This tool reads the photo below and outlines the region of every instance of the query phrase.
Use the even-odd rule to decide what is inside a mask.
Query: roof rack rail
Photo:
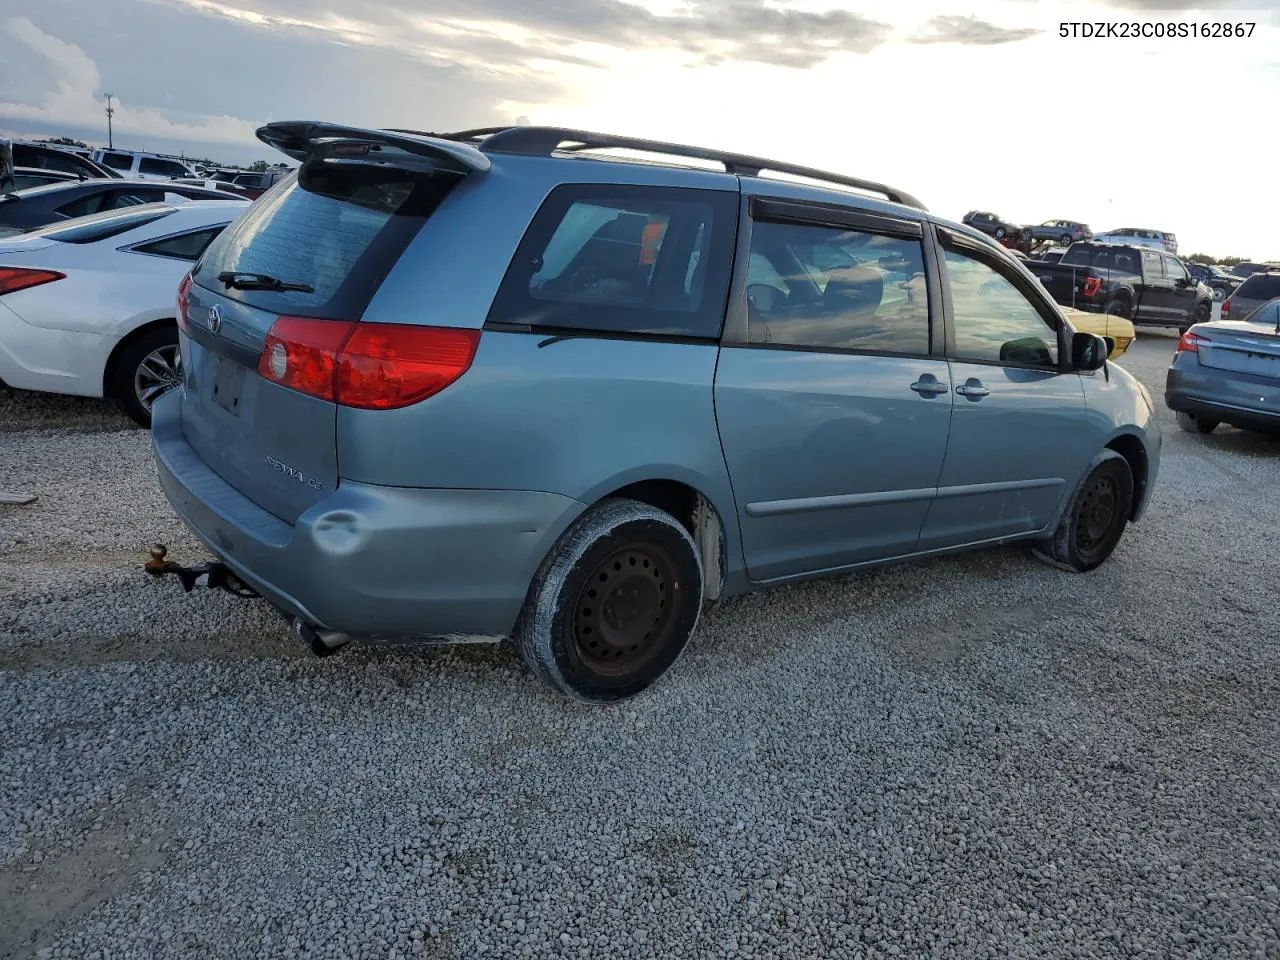
[[[905,192],[884,184],[793,164],[698,147],[556,127],[519,126],[502,128],[489,128],[446,135],[449,139],[484,137],[480,144],[481,152],[541,156],[549,156],[558,150],[619,149],[701,159],[723,164],[727,172],[735,175],[757,177],[765,170],[846,186],[883,195],[892,202],[922,210],[927,209],[920,201]]]

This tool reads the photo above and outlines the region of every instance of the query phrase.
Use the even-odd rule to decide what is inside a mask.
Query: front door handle
[[[916,382],[910,385],[910,389],[925,397],[930,397],[940,395],[946,393],[949,388],[946,384],[940,382],[928,374]]]
[[[976,378],[971,378],[963,384],[956,387],[956,393],[966,397],[972,401],[977,401],[986,396],[991,392]]]

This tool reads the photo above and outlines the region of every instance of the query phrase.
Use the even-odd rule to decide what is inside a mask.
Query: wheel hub
[[[1078,516],[1077,531],[1080,547],[1084,549],[1093,548],[1106,537],[1114,522],[1117,510],[1118,500],[1114,482],[1108,477],[1099,477],[1093,481],[1085,491]]]
[[[670,560],[657,548],[635,547],[618,550],[599,563],[588,578],[575,607],[574,627],[579,653],[596,669],[631,669],[660,645],[671,627],[676,606],[671,593],[673,586]]]

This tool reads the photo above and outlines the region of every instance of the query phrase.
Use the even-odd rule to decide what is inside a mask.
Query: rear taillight
[[[1102,282],[1101,278],[1097,277],[1087,277],[1084,282],[1082,292],[1085,297],[1095,297],[1101,288]]]
[[[1230,313],[1231,299],[1229,298],[1222,302],[1220,309],[1220,316],[1223,318],[1227,317]]]
[[[177,292],[177,325],[185,333],[188,329],[187,314],[189,299],[189,293],[192,282],[192,276],[190,272],[184,276]]]
[[[262,350],[258,369],[261,377],[291,389],[350,407],[369,409],[390,409],[411,405],[439,392],[462,376],[471,364],[481,334],[475,330],[384,324],[366,324],[310,318],[281,316],[273,325]]]
[[[267,336],[259,362],[258,371],[262,377],[294,390],[329,401],[335,400],[335,382],[339,351],[355,328],[355,323],[302,317],[282,316],[276,320]]]
[[[477,330],[377,324],[359,324],[339,354],[336,399],[341,405],[369,409],[387,409],[407,406],[436,394],[462,376],[471,365],[480,336]]]
[[[1177,345],[1176,353],[1189,352],[1198,353],[1199,347],[1202,343],[1208,342],[1207,338],[1201,337],[1192,332],[1188,331],[1181,336]]]
[[[11,267],[0,267],[0,295],[6,294],[33,287],[65,278],[65,274],[55,271],[38,269]]]

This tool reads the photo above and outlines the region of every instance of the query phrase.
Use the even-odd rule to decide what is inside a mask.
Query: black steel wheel
[[[1128,461],[1117,452],[1107,449],[1095,457],[1067,507],[1052,539],[1038,544],[1034,548],[1037,556],[1055,565],[1077,572],[1093,570],[1107,559],[1118,544],[1133,511],[1134,477]]]
[[[702,571],[699,553],[688,531],[674,517],[648,504],[621,498],[602,501],[582,515],[561,537],[538,569],[514,635],[523,657],[533,673],[571,698],[600,703],[617,701],[641,693],[669,669],[684,650],[698,622],[702,603]]]

